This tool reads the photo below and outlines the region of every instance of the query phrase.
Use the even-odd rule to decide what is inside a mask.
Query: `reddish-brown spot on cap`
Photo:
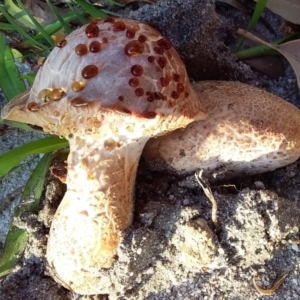
[[[150,56],[149,55],[148,60],[150,63],[154,62],[155,58],[154,56]]]
[[[64,47],[67,43],[67,40],[63,37],[59,37],[55,39],[55,45],[60,48]]]
[[[165,77],[161,77],[160,80],[162,86],[165,87],[169,85],[169,80]]]
[[[29,102],[27,106],[27,109],[32,112],[36,112],[40,110],[40,105],[39,107],[38,103],[34,102]]]
[[[135,94],[139,97],[143,96],[144,94],[144,92],[143,88],[138,88],[135,90]]]
[[[177,85],[177,91],[178,93],[182,93],[184,90],[184,85],[183,84],[179,82]]]
[[[174,99],[178,99],[179,97],[179,93],[177,91],[173,91],[171,94],[171,97]]]
[[[184,94],[185,98],[189,96],[189,93],[188,92],[184,92],[186,93]]]
[[[144,35],[140,35],[138,38],[139,41],[141,42],[145,42],[147,39],[148,38]]]
[[[73,98],[70,102],[72,106],[76,107],[80,107],[88,105],[88,101],[87,103],[83,98],[79,97],[75,98]]]
[[[161,39],[157,41],[158,46],[162,47],[163,49],[168,50],[172,47],[172,45],[171,41],[166,38],[161,38]]]
[[[92,22],[86,26],[85,31],[87,37],[89,38],[93,38],[98,37],[99,33],[99,30],[100,32],[98,25],[97,27],[97,23],[93,22]]]
[[[78,44],[75,48],[75,53],[80,56],[84,56],[87,53],[88,49],[86,45],[84,44]]]
[[[127,28],[126,27],[125,23],[121,21],[118,21],[114,23],[113,26],[113,31],[117,32],[119,31],[123,31]]]
[[[157,47],[157,46],[153,48],[156,53],[160,55],[163,55],[164,53],[164,49],[161,47]]]
[[[123,96],[119,96],[118,99],[118,101],[124,101],[124,97]]]
[[[112,17],[110,16],[106,18],[105,17],[104,22],[114,23],[115,21],[116,20]]]
[[[179,82],[180,78],[180,75],[176,73],[173,75],[173,79],[175,82]]]
[[[125,46],[124,51],[127,56],[137,56],[141,55],[144,51],[144,44],[141,42],[137,40],[135,40],[128,42]]]
[[[149,93],[147,96],[147,101],[149,102],[153,102],[155,99],[154,93],[150,92]]]
[[[101,49],[101,44],[97,41],[93,41],[89,46],[89,48],[90,52],[95,53],[99,52]]]
[[[160,57],[157,59],[158,65],[162,68],[164,68],[166,66],[167,62],[166,58],[164,57]]]
[[[108,38],[104,37],[102,39],[103,44],[104,43],[108,43]]]
[[[81,73],[83,78],[88,79],[95,77],[98,73],[98,67],[97,67],[94,65],[89,65],[85,67],[84,67]]]
[[[139,65],[133,65],[131,69],[131,73],[135,76],[141,76],[143,73],[143,67]]]
[[[163,97],[163,95],[159,92],[155,92],[154,95],[155,99],[158,100],[162,99]]]
[[[133,29],[128,29],[126,32],[126,37],[130,38],[134,38],[135,34],[135,30]]]
[[[129,81],[129,85],[132,87],[137,87],[139,84],[139,80],[136,78],[131,78]]]
[[[147,119],[154,119],[155,118],[157,114],[154,112],[149,112],[151,111],[142,113],[142,116]]]

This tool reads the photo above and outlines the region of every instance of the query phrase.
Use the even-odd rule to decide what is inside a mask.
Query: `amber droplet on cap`
[[[105,17],[104,22],[114,23],[115,21],[116,20],[112,17],[110,16],[106,18]]]
[[[184,85],[183,84],[179,82],[177,85],[177,91],[178,93],[182,93],[184,90]]]
[[[135,76],[141,76],[143,73],[143,67],[139,65],[133,65],[131,69],[131,73]]]
[[[108,43],[108,38],[104,37],[102,39],[103,44],[104,43]]]
[[[167,62],[166,58],[164,57],[160,57],[157,59],[158,65],[162,68],[164,68],[166,66]]]
[[[85,67],[84,67],[81,73],[83,78],[88,79],[90,79],[94,77],[98,74],[98,67],[97,67],[94,65],[89,65]]]
[[[109,140],[105,140],[104,143],[104,148],[109,151],[111,151],[115,149],[117,145],[116,141],[112,139],[107,139]]]
[[[145,42],[147,39],[148,38],[144,35],[140,35],[138,38],[138,41],[143,42]]]
[[[139,84],[139,80],[136,78],[131,78],[129,81],[129,85],[133,87],[137,87]]]
[[[154,62],[155,58],[154,56],[150,56],[149,55],[148,60],[150,63]]]
[[[51,89],[42,89],[38,94],[37,99],[42,102],[46,102],[49,101],[49,95],[51,91]]]
[[[75,53],[80,56],[84,56],[88,51],[88,49],[86,45],[84,44],[78,44],[75,48]]]
[[[34,102],[30,102],[29,104],[28,102],[27,109],[32,112],[36,112],[40,110],[40,105],[39,107],[38,103]]]
[[[119,96],[118,99],[118,101],[124,101],[124,97],[123,96]]]
[[[80,107],[88,105],[88,101],[87,103],[83,98],[79,97],[75,98],[72,98],[74,99],[70,100],[71,105],[75,107]]]
[[[123,31],[127,28],[126,27],[125,23],[121,21],[118,21],[114,23],[113,26],[113,31],[117,32],[119,31]]]
[[[165,77],[161,77],[160,80],[162,86],[165,87],[169,85],[169,80]]]
[[[180,75],[176,73],[173,75],[173,79],[175,82],[179,82],[180,78]]]
[[[137,56],[141,55],[144,51],[144,44],[141,42],[137,40],[134,40],[127,43],[124,49],[125,54],[128,56]]]
[[[144,92],[143,88],[138,88],[135,90],[135,94],[139,97],[143,96],[144,94]]]
[[[97,41],[93,41],[89,46],[89,48],[90,52],[95,53],[99,52],[101,49],[101,44]]]
[[[171,94],[171,97],[174,99],[178,99],[179,97],[179,93],[177,91],[173,91]]]
[[[147,101],[149,102],[153,102],[155,99],[154,93],[150,92],[148,96],[147,94]]]
[[[156,53],[160,55],[163,55],[164,53],[164,49],[161,47],[157,47],[157,46],[153,48]]]
[[[100,32],[98,25],[97,27],[97,23],[93,22],[91,22],[85,29],[86,36],[89,38],[93,38],[98,37],[99,33],[99,30]]]
[[[71,87],[72,91],[77,92],[75,93],[82,91],[84,89],[84,85],[83,82],[79,81],[76,81],[72,83]]]
[[[126,32],[126,37],[130,38],[134,38],[135,34],[135,30],[133,29],[128,29]]]
[[[184,92],[186,93],[184,94],[185,98],[189,96],[189,93],[188,92]]]
[[[158,100],[162,99],[163,97],[161,93],[159,92],[155,92],[154,95],[155,99]]]
[[[63,37],[59,37],[55,39],[55,45],[60,48],[64,47],[67,43],[67,40]]]
[[[154,112],[149,112],[151,111],[142,113],[142,116],[147,119],[154,119],[155,118],[157,114]]]
[[[161,39],[157,41],[158,46],[164,48],[162,49],[169,50],[172,46],[172,45],[171,41],[166,38],[161,38]]]
[[[58,101],[66,95],[65,91],[59,88],[56,88],[52,90],[49,94],[49,99],[52,101]]]

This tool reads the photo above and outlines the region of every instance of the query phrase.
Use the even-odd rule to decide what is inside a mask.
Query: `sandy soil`
[[[132,225],[125,233],[124,238],[118,250],[118,259],[110,270],[103,272],[110,284],[96,296],[80,296],[64,289],[51,278],[47,270],[45,252],[51,220],[66,187],[49,174],[39,215],[24,214],[15,222],[22,228],[26,228],[30,237],[24,254],[15,270],[0,283],[0,300],[59,299],[175,299],[300,299],[300,265],[299,232],[300,216],[299,163],[266,174],[240,178],[216,184],[212,188],[219,207],[218,215],[220,223],[216,228],[211,221],[211,204],[201,190],[193,176],[180,177],[173,174],[151,171],[142,160],[137,175],[134,221]],[[184,56],[188,71],[193,80],[215,79],[243,81],[266,89],[295,104],[299,103],[300,95],[293,71],[286,61],[280,59],[284,72],[281,77],[274,79],[253,71],[245,64],[235,62],[230,49],[234,41],[236,27],[250,20],[228,5],[218,5],[217,14],[212,0],[172,0],[162,1],[156,6],[146,5],[135,11],[128,9],[123,13],[132,18],[149,21],[157,25],[165,36],[170,38],[178,51]],[[10,218],[19,200],[22,188],[30,171],[28,166],[33,166],[38,158],[30,158],[23,167],[0,179],[0,252],[2,249]],[[32,139],[37,139],[37,135],[6,128],[1,138],[0,149],[1,153]],[[283,36],[280,26],[284,21],[267,11],[258,30],[269,39],[273,40]],[[287,271],[291,271],[283,284],[273,296],[261,296],[252,285],[254,276],[260,285],[268,287]]]

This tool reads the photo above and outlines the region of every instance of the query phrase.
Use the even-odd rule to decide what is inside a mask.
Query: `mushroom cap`
[[[153,169],[168,169],[180,174],[190,174],[200,169],[204,169],[204,174],[209,177],[217,175],[218,179],[239,176],[243,174],[256,174],[270,171],[294,162],[300,157],[300,112],[298,108],[284,100],[268,92],[252,86],[238,82],[214,81],[204,81],[193,84],[193,88],[203,104],[209,116],[206,120],[193,122],[184,129],[178,129],[164,136],[149,140],[144,149],[143,156]]]
[[[137,21],[124,19],[114,19],[110,17],[105,20],[94,19],[88,24],[74,31],[55,47],[38,73],[31,90],[17,97],[7,104],[2,111],[2,118],[33,124],[42,127],[44,131],[66,137],[75,133],[98,132],[103,129],[102,124],[106,120],[118,129],[124,128],[135,136],[143,135],[152,136],[181,127],[185,126],[195,119],[203,119],[207,116],[191,88],[185,67],[176,51],[169,40],[163,37],[149,25]],[[143,125],[135,127],[134,123],[143,121]]]

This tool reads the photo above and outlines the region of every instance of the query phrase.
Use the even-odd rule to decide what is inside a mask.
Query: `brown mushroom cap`
[[[155,30],[146,24],[131,20],[110,18],[104,21],[94,20],[89,24],[73,32],[65,39],[65,43],[54,49],[38,73],[33,86],[30,92],[11,101],[2,111],[2,118],[16,120],[42,127],[44,131],[66,137],[70,134],[90,132],[98,132],[104,119],[116,112],[118,116],[124,116],[126,122],[125,127],[131,132],[133,128],[130,119],[139,122],[143,120],[150,125],[143,126],[143,134],[151,136],[180,127],[184,127],[193,120],[207,117],[190,86],[187,74],[179,56],[168,39],[164,38]],[[110,118],[111,122],[120,127],[121,123],[114,118]]]
[[[280,98],[265,91],[249,85],[237,82],[205,81],[194,84],[193,88],[203,104],[209,116],[206,120],[192,123],[183,130],[180,129],[164,136],[149,140],[144,149],[143,156],[154,169],[167,168],[181,174],[190,174],[200,169],[204,169],[204,174],[209,177],[220,172],[223,177],[228,178],[245,174],[254,174],[266,172],[290,164],[300,157],[300,111],[296,107]]]

